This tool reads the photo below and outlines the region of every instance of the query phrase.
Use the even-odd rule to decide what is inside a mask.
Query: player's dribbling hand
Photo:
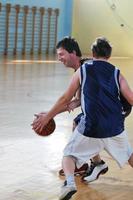
[[[36,132],[41,132],[44,126],[47,125],[48,121],[49,123],[49,120],[46,113],[38,113],[40,114],[35,114],[35,118],[36,117],[31,125],[33,130]]]

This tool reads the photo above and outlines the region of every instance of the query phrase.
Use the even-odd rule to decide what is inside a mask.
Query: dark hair
[[[81,51],[79,47],[78,42],[73,38],[69,37],[65,37],[57,43],[56,48],[57,49],[62,47],[64,49],[70,53],[73,53],[71,52],[75,51],[77,56],[81,57],[82,56]]]
[[[94,56],[99,57],[107,58],[108,59],[111,55],[112,49],[111,45],[110,45],[108,40],[107,39],[103,37],[98,37],[100,38],[97,38],[95,42],[92,44],[91,48]]]

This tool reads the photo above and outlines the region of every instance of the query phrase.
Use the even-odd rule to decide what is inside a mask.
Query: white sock
[[[72,175],[66,175],[67,186],[68,185],[70,185],[76,187],[75,181],[74,174],[70,174]]]

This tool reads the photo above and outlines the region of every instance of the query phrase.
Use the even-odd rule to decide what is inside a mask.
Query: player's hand
[[[35,114],[33,115],[37,118],[41,116],[42,115],[44,115],[48,112],[41,112],[37,114]]]
[[[80,100],[79,99],[75,99],[71,101],[67,106],[68,111],[71,112],[72,111],[80,105]]]
[[[47,117],[47,113],[38,113],[40,114],[35,114],[35,118],[36,117],[31,125],[33,130],[36,132],[41,132],[44,126],[46,126],[50,119]]]

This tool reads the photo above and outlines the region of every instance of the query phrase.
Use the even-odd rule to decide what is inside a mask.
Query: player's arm
[[[79,96],[75,96],[71,101],[71,103],[70,101],[67,107],[67,109],[69,112],[73,111],[73,110],[81,105],[81,100]],[[79,91],[79,90],[78,89],[78,91]]]
[[[64,108],[65,109],[61,109],[63,110],[59,113],[67,111],[69,112],[73,111],[73,110],[81,105],[80,92],[80,87],[76,92],[76,93],[72,99]]]
[[[68,88],[64,94],[58,99],[56,103],[53,107],[49,112],[49,116],[53,118],[53,117],[61,112],[63,112],[61,111],[65,109],[63,108],[66,108],[72,100],[75,95],[77,91],[80,86],[79,75],[79,70],[76,72],[75,72],[68,87]]]
[[[129,86],[126,80],[122,74],[121,73],[119,79],[120,85],[120,89],[122,94],[127,100],[132,106],[133,104],[133,92]]]
[[[50,119],[54,117],[61,112],[62,112],[62,111],[69,103],[72,99],[73,97],[76,93],[76,92],[80,86],[80,72],[78,69],[74,74],[68,88],[64,94],[59,98],[55,104],[45,115],[41,115],[40,117],[36,118],[32,124],[34,130],[39,130],[40,132],[47,123],[48,123]]]
[[[69,112],[73,111],[73,110],[81,105],[81,97],[80,99],[81,95],[81,88],[79,88],[76,93],[74,97],[70,103],[69,103],[67,108]]]

